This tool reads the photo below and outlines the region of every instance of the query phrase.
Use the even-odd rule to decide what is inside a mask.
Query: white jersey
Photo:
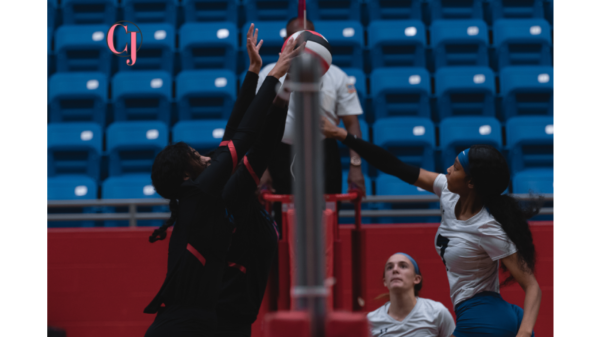
[[[397,321],[388,314],[390,302],[386,304],[374,311],[369,313],[367,317],[370,323],[372,337],[447,337],[451,336],[455,328],[455,324],[453,318],[447,308],[441,303],[432,300],[417,297],[417,302],[415,306],[403,321]]]
[[[358,115],[363,113],[354,85],[346,74],[338,67],[332,64],[327,72],[322,78],[320,95],[321,97],[321,114],[326,117],[329,121],[335,125],[339,124],[341,116]],[[295,93],[292,93],[289,103],[288,114],[282,142],[290,145],[293,143],[294,121],[294,97]],[[271,63],[263,68],[260,72],[257,88],[257,92],[270,71],[272,70],[276,63]],[[279,79],[282,84],[286,75]]]
[[[434,182],[434,193],[440,197],[440,201],[442,213],[442,220],[435,238],[435,246],[446,267],[450,288],[451,297],[454,307],[459,303],[483,291],[490,291],[499,293],[499,278],[498,274],[499,264],[498,260],[517,252],[517,248],[493,216],[483,207],[481,211],[469,219],[464,221],[455,219],[455,207],[459,199],[459,195],[449,191],[447,187],[447,177],[441,173]]]

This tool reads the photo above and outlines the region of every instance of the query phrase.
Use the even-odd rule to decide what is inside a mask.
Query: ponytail
[[[535,249],[531,232],[527,220],[537,214],[538,214],[543,203],[543,197],[539,196],[532,201],[522,204],[511,196],[501,194],[506,190],[510,181],[510,174],[506,161],[499,151],[492,146],[484,145],[475,145],[470,148],[468,155],[469,174],[467,178],[473,185],[484,206],[500,225],[511,241],[516,245],[520,269],[524,271],[534,273],[536,261]],[[505,286],[515,281],[511,274],[501,285]],[[502,270],[507,271],[506,267],[502,264]]]
[[[150,243],[154,243],[158,240],[164,240],[167,234],[166,232],[168,228],[174,224],[177,219],[179,215],[179,207],[176,199],[171,199],[169,203],[169,207],[171,212],[170,218],[160,227],[158,229],[154,230],[152,234],[149,238]]]
[[[499,223],[509,238],[515,245],[517,249],[517,254],[521,270],[534,273],[536,261],[535,247],[533,243],[532,234],[527,219],[528,219],[539,213],[543,199],[541,196],[536,200],[532,202],[528,202],[523,206],[515,199],[507,195],[500,195],[492,197],[484,198],[484,205],[488,211]],[[502,286],[507,285],[515,281],[511,274],[502,284]],[[502,264],[502,271],[507,272],[506,267]]]

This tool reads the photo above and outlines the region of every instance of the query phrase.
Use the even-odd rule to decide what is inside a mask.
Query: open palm
[[[254,69],[259,71],[262,66],[262,60],[260,56],[259,51],[263,43],[263,39],[257,44],[258,29],[254,30],[254,24],[251,24],[247,33],[247,42],[246,40],[248,54],[250,61],[250,68],[254,68]]]

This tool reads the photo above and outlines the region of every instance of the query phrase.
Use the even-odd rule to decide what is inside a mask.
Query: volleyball
[[[291,37],[298,41],[297,46],[306,41],[305,53],[306,52],[313,55],[319,60],[323,70],[322,75],[326,73],[332,63],[332,57],[331,48],[327,39],[322,35],[314,31],[308,30],[303,30],[295,33],[286,39],[282,47],[282,52]]]

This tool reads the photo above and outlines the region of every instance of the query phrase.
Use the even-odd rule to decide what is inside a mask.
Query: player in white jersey
[[[457,317],[456,329],[453,333],[454,337],[475,336],[532,336],[541,301],[541,290],[534,275],[535,259],[535,250],[527,219],[539,212],[540,201],[523,209],[514,198],[502,194],[508,186],[510,178],[509,168],[503,156],[495,148],[485,145],[476,145],[460,153],[452,166],[447,169],[447,175],[438,174],[404,163],[385,149],[357,138],[351,134],[323,119],[323,134],[341,141],[378,169],[388,174],[394,175],[406,182],[434,193],[441,198],[442,220],[434,241],[438,253],[446,266],[451,295]],[[508,270],[511,274],[504,284],[516,280],[525,292],[524,310],[503,300],[499,293],[498,271],[500,262],[504,270]]]
[[[417,296],[422,287],[422,276],[417,263],[412,257],[404,253],[397,253],[388,258],[384,269],[383,280],[384,286],[388,288],[390,301],[374,311],[369,313],[367,317],[370,322],[372,337],[449,337],[454,330],[455,326],[453,318],[447,308],[441,303]]]

